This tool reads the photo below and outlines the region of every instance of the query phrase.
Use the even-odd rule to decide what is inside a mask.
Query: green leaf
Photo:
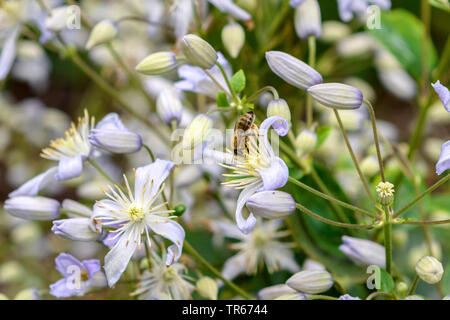
[[[227,96],[225,92],[219,92],[217,95],[216,99],[216,103],[219,108],[223,108],[231,106],[230,105],[228,101]]]
[[[232,76],[231,81],[231,86],[233,89],[235,93],[239,93],[243,91],[246,85],[246,80],[245,75],[242,69],[241,69]]]
[[[319,126],[316,131],[317,137],[317,143],[315,149],[318,149],[325,141],[329,135],[332,129],[332,127],[330,126]]]
[[[429,0],[429,4],[437,8],[444,10],[448,12],[450,12],[450,4],[448,0]]]
[[[409,12],[402,9],[397,9],[387,12],[382,12],[381,19],[381,29],[376,29],[368,30],[388,51],[392,53],[403,67],[406,70],[415,78],[418,79],[421,77],[421,67],[422,45],[424,41],[424,27],[422,22],[415,16]],[[431,41],[427,44],[428,69],[431,73],[437,62],[437,56],[436,51]]]
[[[394,281],[390,274],[387,273],[384,269],[380,269],[380,290],[378,291],[383,292],[390,293],[393,291],[394,287]]]

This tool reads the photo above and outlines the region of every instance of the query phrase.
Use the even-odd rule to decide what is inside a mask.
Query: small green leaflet
[[[228,101],[227,96],[225,92],[219,92],[216,97],[216,103],[219,108],[223,108],[231,106],[230,105]]]
[[[246,85],[246,80],[245,75],[242,69],[241,69],[232,76],[231,81],[231,86],[233,89],[235,93],[239,93],[243,91]]]
[[[394,281],[392,277],[383,269],[380,268],[381,286],[380,290],[378,291],[383,292],[390,293],[393,291],[394,287]]]
[[[450,12],[450,4],[448,0],[429,0],[430,5],[431,5],[437,8],[444,10],[448,12]]]

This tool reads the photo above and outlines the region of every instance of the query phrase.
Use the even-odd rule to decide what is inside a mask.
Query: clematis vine
[[[242,190],[238,198],[235,217],[238,228],[247,235],[254,228],[256,221],[254,214],[250,213],[248,217],[244,218],[242,210],[247,201],[255,192],[273,190],[283,187],[286,184],[289,174],[288,168],[282,159],[276,156],[268,138],[268,130],[273,126],[278,135],[283,136],[287,134],[289,130],[289,123],[283,118],[276,116],[272,116],[263,121],[259,129],[259,139],[252,137],[249,140],[249,150],[241,156],[234,156],[231,151],[223,152],[211,149],[206,147],[203,153],[204,159],[213,159],[219,161],[221,166],[233,172],[228,174],[222,174],[226,177],[231,179],[223,183],[226,187],[230,187],[238,190]]]
[[[150,231],[168,239],[174,243],[167,249],[166,265],[170,265],[179,259],[181,255],[185,233],[182,227],[176,222],[171,219],[175,217],[169,215],[175,211],[164,208],[166,203],[155,204],[155,201],[165,188],[163,183],[174,166],[174,162],[157,159],[154,163],[135,169],[135,178],[134,193],[130,188],[127,178],[124,176],[128,194],[126,194],[119,188],[114,189],[110,187],[110,193],[105,193],[109,199],[100,200],[94,205],[93,214],[94,221],[99,229],[108,229],[110,242],[113,247],[105,257],[105,270],[109,286],[113,286],[117,282],[127,266],[129,261],[136,250],[142,247],[142,237],[144,236],[148,246],[151,246]]]

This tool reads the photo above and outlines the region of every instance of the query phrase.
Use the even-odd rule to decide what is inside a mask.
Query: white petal
[[[151,200],[154,195],[159,191],[160,187],[171,171],[175,164],[171,161],[156,159],[156,161],[146,166],[137,168],[136,172],[135,191],[135,199],[137,203],[142,203],[142,201],[146,202]]]
[[[78,155],[71,158],[67,157],[63,157],[59,162],[58,168],[58,172],[55,175],[55,179],[59,181],[64,180],[66,180],[78,177],[81,175],[83,167],[83,163],[82,156]]]
[[[176,222],[170,219],[154,215],[150,215],[146,217],[146,221],[147,225],[151,228],[153,232],[173,242],[175,244],[168,248],[166,260],[166,264],[169,265],[176,261],[180,258],[182,251],[183,244],[185,236],[185,232],[183,228]]]
[[[36,176],[25,183],[20,187],[14,191],[9,194],[9,197],[24,196],[37,196],[38,192],[52,181],[54,181],[54,176],[57,171],[57,167],[52,167],[46,171]]]
[[[15,58],[16,54],[16,45],[20,30],[20,27],[15,27],[8,36],[3,46],[0,56],[0,81],[6,78],[11,68]]]
[[[239,229],[245,234],[247,234],[252,231],[256,223],[256,219],[252,213],[245,219],[242,214],[242,210],[249,197],[255,193],[262,185],[258,183],[250,186],[242,190],[239,196],[237,201],[237,205],[235,215],[236,222]]]
[[[119,240],[114,246],[108,253],[105,257],[105,265],[104,267],[109,286],[112,287],[119,279],[122,274],[126,268],[129,262],[137,247],[137,242],[133,241],[137,239],[128,239],[129,235],[133,229],[131,228],[121,236]]]
[[[246,261],[247,259],[245,254],[240,253],[233,256],[226,261],[223,267],[222,271],[222,275],[225,279],[230,280],[234,279],[237,275],[244,273],[245,273],[246,269]]]

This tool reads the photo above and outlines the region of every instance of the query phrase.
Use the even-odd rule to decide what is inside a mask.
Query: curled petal
[[[289,169],[281,158],[275,157],[271,164],[269,168],[259,172],[263,182],[263,187],[258,191],[274,190],[283,187],[286,183],[288,179],[289,175]]]
[[[239,196],[237,201],[237,205],[235,215],[236,222],[239,229],[245,234],[247,234],[253,230],[257,221],[253,213],[250,213],[248,217],[244,218],[242,214],[242,210],[245,204],[251,195],[255,193],[261,186],[261,184],[257,183],[246,188],[242,190]]]
[[[53,226],[51,230],[57,235],[70,240],[77,241],[94,241],[99,238],[100,234],[94,231],[95,230],[91,218],[79,218],[75,218],[65,219],[53,221]]]
[[[62,276],[67,277],[71,275],[72,275],[72,271],[70,269],[74,267],[79,267],[77,268],[83,269],[83,266],[80,261],[71,255],[66,253],[62,253],[56,257],[55,260],[56,269]]]

